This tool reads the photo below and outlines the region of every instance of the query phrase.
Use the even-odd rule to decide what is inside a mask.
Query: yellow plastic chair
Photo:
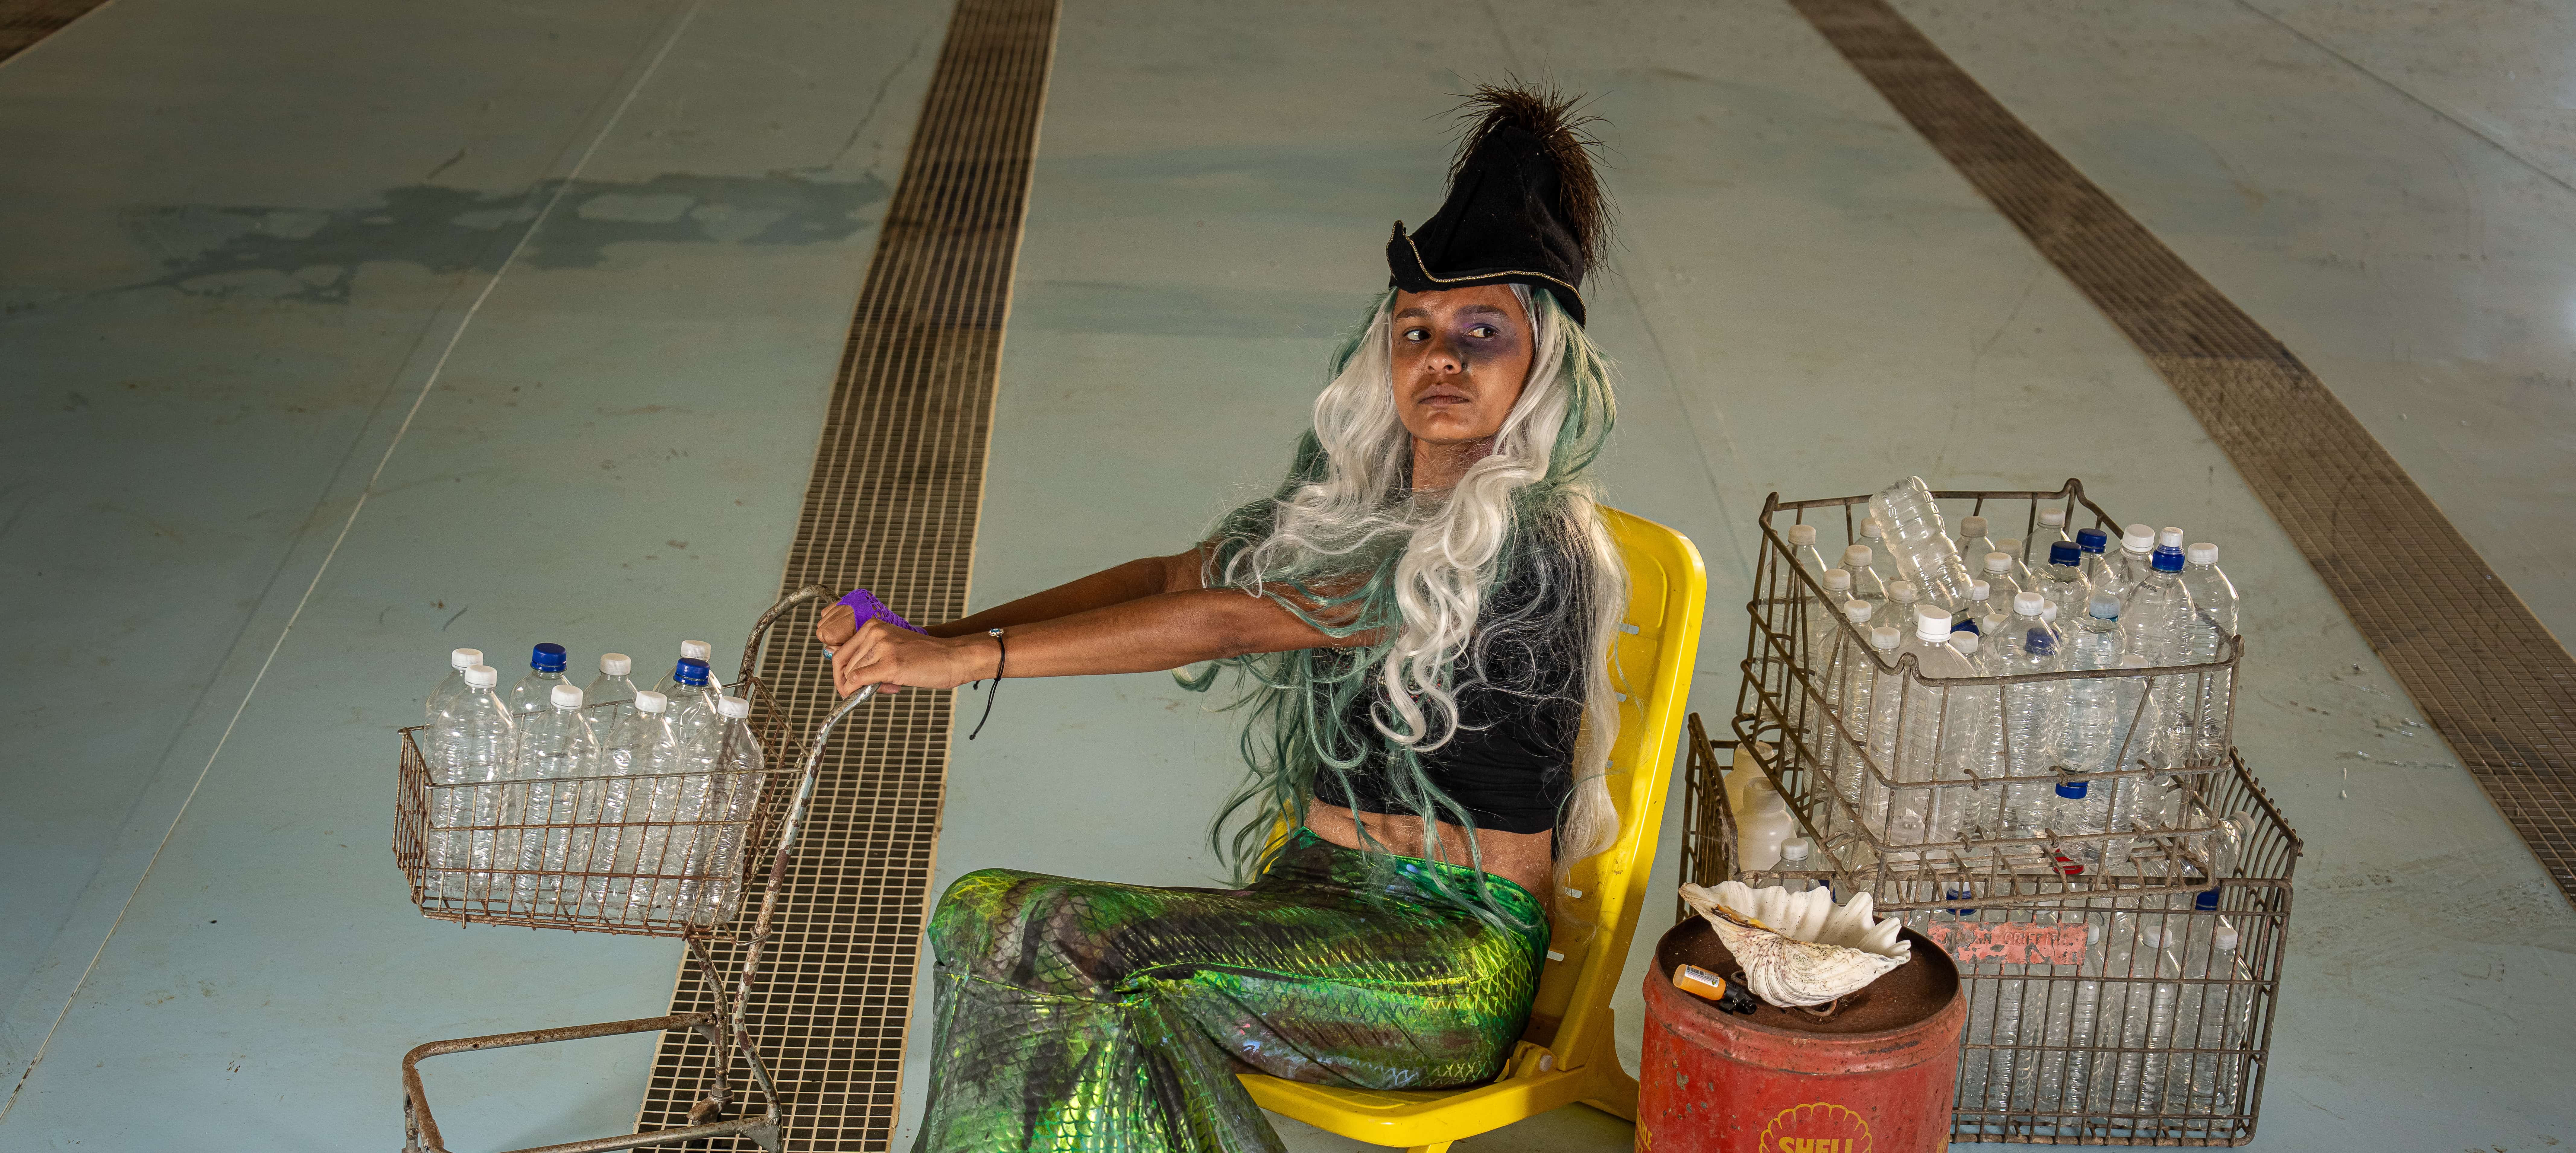
[[[1580,1101],[1633,1122],[1638,1084],[1622,1070],[1615,1051],[1610,1000],[1620,978],[1649,880],[1670,774],[1683,728],[1706,591],[1705,567],[1691,541],[1670,529],[1605,507],[1602,513],[1627,568],[1631,594],[1609,675],[1623,698],[1621,731],[1609,759],[1608,780],[1622,823],[1612,848],[1574,867],[1564,903],[1593,925],[1589,933],[1560,916],[1525,1037],[1496,1081],[1460,1090],[1389,1092],[1327,1087],[1253,1074],[1240,1075],[1256,1101],[1267,1109],[1357,1141],[1438,1153],[1454,1142]]]

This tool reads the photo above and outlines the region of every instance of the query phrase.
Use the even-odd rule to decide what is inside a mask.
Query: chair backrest
[[[1610,663],[1613,689],[1622,694],[1620,731],[1609,757],[1607,782],[1621,818],[1620,834],[1611,848],[1574,866],[1567,886],[1581,895],[1560,894],[1555,938],[1533,1010],[1531,1039],[1574,1061],[1609,1058],[1607,1005],[1623,966],[1646,895],[1661,825],[1662,807],[1684,725],[1706,594],[1706,569],[1690,540],[1669,528],[1605,507],[1600,510],[1627,570],[1630,597]],[[1587,1045],[1601,1047],[1598,1053],[1577,1052]]]

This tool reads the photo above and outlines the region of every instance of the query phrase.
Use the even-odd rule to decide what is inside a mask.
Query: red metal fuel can
[[[1694,917],[1665,934],[1644,988],[1648,1016],[1643,1046],[1635,1147],[1641,1153],[1926,1153],[1947,1148],[1966,1006],[1956,970],[1943,950],[1910,931],[1911,959],[1854,996],[1821,1022],[1805,1012],[1761,1005],[1750,1015],[1735,1015],[1673,986],[1672,974],[1684,963],[1731,977],[1737,967],[1705,920]]]

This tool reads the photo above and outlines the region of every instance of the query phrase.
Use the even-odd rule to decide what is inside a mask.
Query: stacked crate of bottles
[[[1749,884],[1833,885],[1839,899],[1861,891],[1954,954],[1971,999],[1953,1134],[1957,1139],[2067,1144],[2227,1145],[2250,1141],[2257,1116],[2299,841],[2231,746],[2232,690],[2244,650],[2213,546],[2124,530],[2071,480],[2057,492],[1936,492],[1914,478],[1873,495],[1765,504],[1750,644],[1734,730],[1803,835],[1783,860],[1738,861]]]

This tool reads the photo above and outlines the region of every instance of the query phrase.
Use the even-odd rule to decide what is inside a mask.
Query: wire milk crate
[[[1892,903],[1940,901],[1961,890],[1991,901],[2027,904],[2082,896],[2205,890],[2237,847],[2226,843],[2225,810],[2211,803],[2232,737],[2232,688],[2242,640],[2226,637],[2213,663],[1955,678],[1927,678],[1912,657],[1873,651],[1863,630],[1829,606],[1817,574],[1799,564],[1776,519],[1840,521],[1855,544],[1870,496],[1783,503],[1774,495],[1766,503],[1737,731],[1815,838],[1821,865]],[[2066,764],[2050,743],[2030,740],[2045,694],[2094,693],[2118,720],[2121,743],[2083,764]],[[1994,505],[2038,531],[2040,510],[2051,503],[2117,531],[2111,519],[2071,480],[2058,492],[1939,492],[1934,498],[1965,506],[1952,514],[1988,515]],[[2070,822],[2060,786],[2070,786],[2099,803],[2092,830]]]
[[[758,769],[450,782],[436,780],[422,746],[427,725],[400,730],[394,853],[423,915],[443,920],[683,938],[717,1010],[434,1042],[415,1047],[402,1059],[406,1153],[447,1153],[418,1072],[419,1061],[442,1054],[644,1032],[692,1029],[714,1049],[713,1084],[684,1127],[553,1145],[518,1153],[592,1153],[738,1135],[778,1153],[784,1116],[772,1077],[753,1045],[745,1014],[779,899],[779,889],[815,790],[823,751],[836,724],[875,694],[872,686],[846,697],[802,743],[751,671],[776,624],[792,607],[835,594],[818,584],[790,592],[761,615],[745,645],[735,692],[750,702],[749,728],[764,754]],[[741,969],[729,994],[706,944],[734,931],[755,884],[761,887]],[[726,1073],[738,1053],[760,1092],[758,1111],[736,1111]]]
[[[1824,588],[1799,566],[1776,521],[1842,523],[1854,542],[1868,496],[1786,503],[1766,501],[1747,656],[1735,722],[1737,771],[1759,770],[1773,782],[1818,850],[1808,871],[1741,871],[1714,748],[1693,750],[1686,796],[1695,798],[1683,872],[1696,883],[1827,883],[1841,900],[1863,891],[1957,959],[1970,1005],[1953,1129],[1954,1139],[2059,1144],[2236,1145],[2252,1139],[2259,1107],[2300,840],[2232,749],[2232,689],[2242,641],[2228,637],[2215,661],[2191,666],[1927,680],[1909,657],[1836,669],[1834,653],[1850,659],[1859,631],[1825,608]],[[2048,682],[2083,683],[2118,703],[2130,731],[2114,754],[2082,766],[2015,758],[2010,742],[2016,695]],[[2071,479],[2057,492],[1934,492],[1946,514],[2020,520],[2029,542],[2043,508],[2066,508],[2069,523],[2114,523]],[[2097,832],[2025,799],[2073,782],[2110,791],[2109,819]],[[1869,710],[1851,706],[1847,671],[1874,678]],[[2164,739],[2136,736],[2148,716],[2175,718]]]

